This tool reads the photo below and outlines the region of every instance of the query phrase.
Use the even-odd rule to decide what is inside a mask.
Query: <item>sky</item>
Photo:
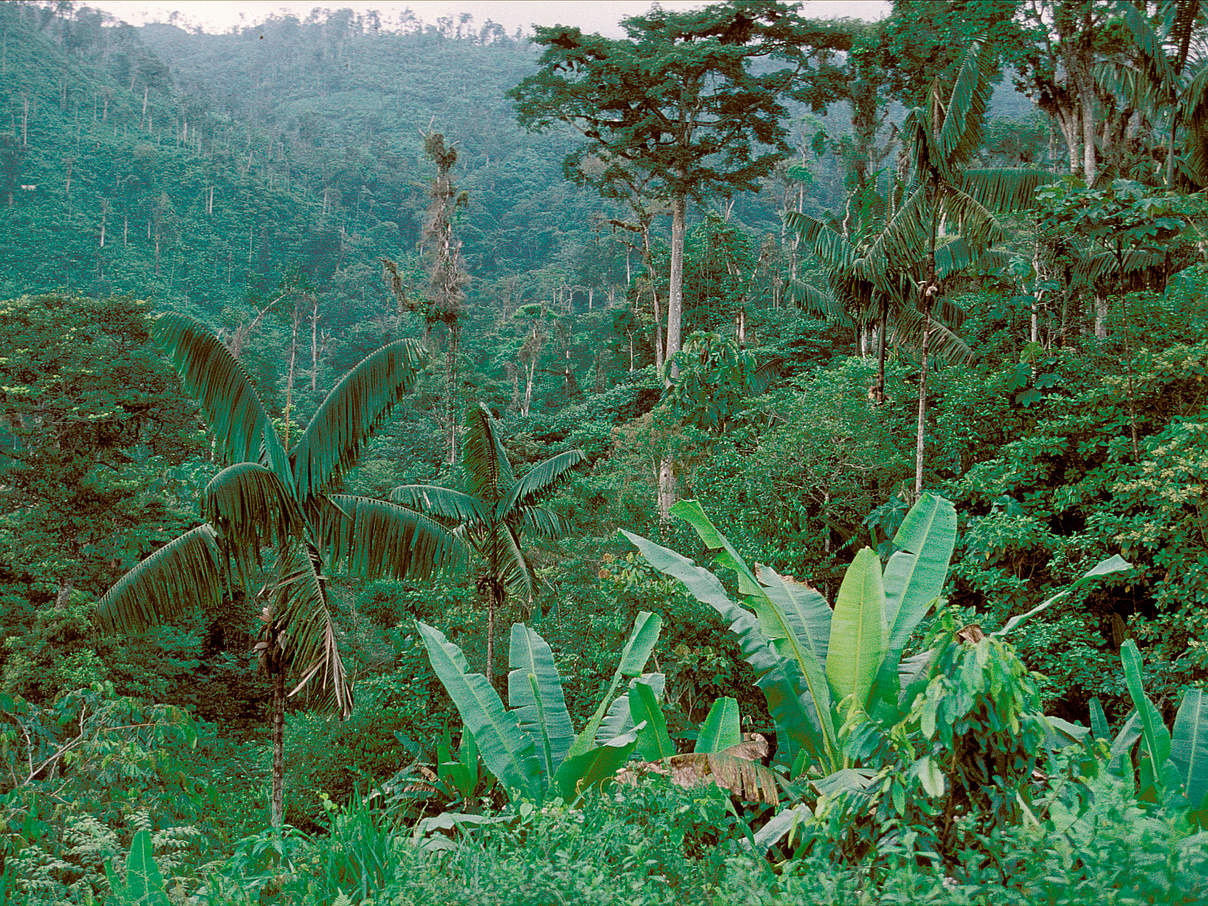
[[[560,24],[577,25],[586,31],[618,36],[622,33],[617,24],[620,18],[648,11],[651,0],[507,0],[410,0],[406,2],[323,2],[319,0],[250,2],[246,0],[180,0],[176,2],[135,2],[131,0],[86,0],[86,5],[103,10],[119,19],[138,25],[154,21],[168,21],[172,13],[179,13],[178,24],[214,32],[224,32],[236,27],[254,24],[276,14],[290,14],[303,19],[315,8],[350,8],[358,12],[374,9],[383,13],[384,23],[394,22],[399,12],[409,7],[419,19],[431,23],[443,16],[457,17],[460,12],[470,12],[479,27],[489,19],[499,23],[510,33],[533,24]],[[873,20],[887,16],[890,10],[890,0],[811,0],[804,5],[804,14],[816,18],[847,17]],[[662,0],[661,5],[668,10],[687,9],[703,5],[702,0]]]

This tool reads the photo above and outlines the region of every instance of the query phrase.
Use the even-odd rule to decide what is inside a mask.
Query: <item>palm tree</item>
[[[101,622],[115,631],[135,632],[197,610],[215,610],[236,588],[262,603],[263,629],[255,649],[272,683],[272,821],[278,827],[283,821],[283,729],[287,674],[293,680],[290,697],[304,688],[317,689],[322,704],[346,718],[352,707],[351,686],[340,655],[335,625],[326,590],[326,564],[342,564],[361,577],[427,577],[450,562],[463,547],[442,525],[396,504],[332,492],[368,438],[415,382],[420,347],[412,340],[399,340],[370,354],[340,380],[317,411],[291,451],[286,452],[248,376],[235,357],[208,328],[181,314],[165,314],[159,317],[154,327],[187,391],[196,398],[225,467],[206,485],[200,499],[202,522],[138,563],[109,589],[98,604]],[[251,590],[260,577],[267,576],[257,594]],[[266,564],[264,550],[274,553]]]
[[[883,259],[871,262],[866,252],[885,227],[883,218],[867,203],[858,210],[845,232],[814,216],[789,211],[785,217],[786,225],[796,234],[800,243],[822,266],[822,286],[798,280],[794,288],[800,305],[836,323],[855,323],[861,331],[876,324],[878,337],[878,368],[872,396],[876,405],[884,404],[885,364],[891,326],[898,342],[918,341],[922,314],[914,307],[910,287],[917,282],[921,259],[910,268],[891,272],[878,271],[875,265],[888,263]],[[948,360],[964,360],[972,354],[967,344],[949,327],[961,314],[952,308],[931,325],[939,341],[935,352]],[[966,270],[976,262],[961,239],[946,244],[937,251],[937,276],[940,280]]]
[[[909,274],[921,257],[922,273],[913,290],[918,300],[916,306],[922,314],[916,450],[915,497],[922,494],[929,354],[934,325],[933,315],[939,298],[940,265],[945,247],[941,229],[964,241],[972,258],[1003,237],[1003,230],[996,216],[1026,207],[1038,186],[1053,179],[1051,174],[1029,169],[1003,168],[976,169],[968,166],[980,144],[995,62],[985,45],[976,43],[966,52],[950,89],[938,77],[929,89],[926,107],[912,108],[904,123],[904,146],[910,166],[905,198],[865,256],[871,272]]]
[[[567,536],[570,529],[565,519],[538,504],[576,466],[586,460],[582,450],[575,449],[547,458],[517,480],[510,464],[497,424],[484,404],[469,408],[461,458],[466,490],[430,485],[403,485],[391,490],[390,498],[397,503],[420,510],[455,527],[455,534],[467,540],[481,562],[477,590],[487,598],[488,616],[486,679],[492,684],[496,615],[506,602],[508,589],[521,591],[531,599],[533,592],[533,571],[523,551],[523,538],[531,536],[553,540]]]

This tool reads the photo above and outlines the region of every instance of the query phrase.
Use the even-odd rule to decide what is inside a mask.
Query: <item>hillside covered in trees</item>
[[[1208,268],[1208,14],[1191,0],[900,1],[882,21],[813,18],[809,4],[732,0],[686,11],[651,8],[611,38],[564,25],[514,32],[467,15],[426,22],[409,10],[284,12],[222,35],[162,23],[136,27],[71,2],[0,3],[0,719],[0,903],[1115,903],[1208,903],[1208,491]]]

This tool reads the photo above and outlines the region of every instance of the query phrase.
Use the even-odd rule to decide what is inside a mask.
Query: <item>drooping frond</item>
[[[319,537],[324,557],[332,564],[340,564],[352,574],[366,579],[387,578],[403,579],[427,578],[444,570],[463,568],[466,555],[465,545],[446,528],[423,514],[394,503],[348,495],[331,495],[319,509]]]
[[[228,463],[251,461],[267,465],[284,482],[292,484],[288,458],[275,433],[268,415],[246,372],[238,361],[208,328],[187,316],[176,313],[164,313],[156,319],[154,330],[182,380],[186,390],[197,400],[219,447]]]
[[[283,553],[269,617],[270,628],[277,629],[287,667],[294,676],[294,685],[289,694],[293,696],[305,689],[317,697],[317,703],[331,708],[346,718],[352,710],[352,691],[339,650],[334,622],[321,572],[322,560],[317,550],[309,544],[293,544]]]
[[[971,248],[968,242],[961,237],[936,248],[936,275],[939,280],[964,272],[973,266],[980,257]]]
[[[966,51],[945,108],[942,124],[939,128],[938,150],[942,160],[932,160],[933,165],[946,175],[969,160],[980,144],[985,115],[991,91],[990,78],[992,74],[993,56],[987,45],[975,43]],[[932,91],[938,92],[938,84]]]
[[[961,180],[961,190],[988,210],[995,213],[1004,214],[1024,210],[1032,204],[1037,188],[1052,182],[1057,178],[1053,174],[1038,170],[1022,168],[1003,168],[975,169],[964,170]]]
[[[243,462],[227,467],[212,478],[203,491],[201,505],[203,517],[218,530],[222,547],[234,557],[240,570],[247,577],[249,564],[260,562],[260,551],[276,542],[283,544],[290,538],[302,537],[306,530],[306,522],[291,493],[282,483],[275,473],[258,463]]]
[[[1171,95],[1178,82],[1178,76],[1169,58],[1162,38],[1142,11],[1131,3],[1122,3],[1117,6],[1131,34],[1139,57],[1140,68],[1152,82],[1161,87],[1164,94]]]
[[[516,506],[521,506],[533,503],[539,496],[551,490],[561,481],[565,480],[573,468],[586,461],[586,456],[581,449],[573,449],[548,458],[527,472],[516,482],[507,506],[508,510]]]
[[[354,464],[365,441],[414,384],[422,354],[419,344],[415,340],[403,339],[386,345],[367,356],[341,379],[316,412],[291,453],[299,498],[305,500],[325,491],[346,470]]]
[[[1103,280],[1119,276],[1136,274],[1150,269],[1161,268],[1167,262],[1164,252],[1144,250],[1129,250],[1124,252],[1120,261],[1111,251],[1100,251],[1080,259],[1071,268],[1072,274],[1087,284],[1093,285]]]
[[[494,420],[486,406],[480,403],[467,411],[467,425],[463,449],[463,464],[468,474],[469,491],[472,496],[494,503],[511,492],[516,479],[501,440]]]
[[[827,267],[841,267],[850,264],[855,257],[854,247],[843,235],[818,219],[806,214],[790,211],[785,216],[785,221],[788,228],[797,234],[803,246]]]
[[[489,518],[489,513],[483,507],[482,502],[468,494],[452,489],[431,485],[403,485],[392,489],[389,496],[393,502],[419,511],[437,519],[442,519],[474,527],[483,523]]]
[[[134,566],[105,593],[98,604],[98,615],[103,625],[110,629],[131,632],[140,631],[150,626],[168,621],[196,608],[211,608],[220,603],[223,591],[221,559],[215,528],[205,523],[176,538]]]
[[[928,350],[930,355],[934,355],[946,361],[957,362],[966,362],[972,359],[972,351],[966,343],[938,318],[932,317],[930,321]],[[898,312],[894,322],[893,331],[895,343],[921,351],[923,334],[926,323],[926,317],[916,309],[906,308]]]
[[[955,229],[976,253],[1003,240],[1005,232],[996,215],[975,198],[962,190],[946,185],[939,192],[938,201],[947,226]]]
[[[798,279],[791,284],[792,296],[797,305],[807,312],[838,323],[846,323],[850,318],[838,296],[829,285],[818,286]]]
[[[926,186],[919,186],[908,196],[867,250],[865,256],[869,269],[885,272],[901,267],[922,257],[926,252],[930,235],[932,210],[928,203]]]
[[[534,591],[531,565],[522,550],[519,538],[510,526],[504,525],[497,525],[486,542],[495,547],[497,562],[500,566],[499,577],[506,585],[522,592],[526,598],[532,598]]]
[[[571,532],[571,526],[566,519],[542,507],[528,506],[518,510],[516,514],[516,520],[521,528],[523,535],[540,537],[549,540],[557,540],[567,537]]]

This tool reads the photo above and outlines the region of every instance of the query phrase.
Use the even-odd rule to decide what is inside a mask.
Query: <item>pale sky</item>
[[[174,2],[136,2],[132,0],[85,0],[86,5],[106,11],[117,18],[138,25],[156,21],[167,21],[174,12],[179,13],[179,24],[212,32],[224,32],[236,27],[255,24],[275,14],[291,14],[303,20],[315,8],[339,9],[348,8],[361,12],[376,10],[383,14],[383,25],[397,21],[398,14],[408,7],[424,22],[433,23],[442,16],[456,17],[461,11],[470,13],[479,27],[489,19],[501,24],[510,33],[533,24],[562,24],[577,25],[587,31],[619,36],[621,32],[617,24],[621,18],[647,11],[652,4],[647,0],[516,0],[410,0],[406,2],[322,2],[318,0],[256,2],[247,0],[178,0]],[[890,0],[810,0],[804,4],[804,14],[816,18],[846,17],[875,20],[890,14]],[[703,0],[662,0],[661,6],[668,10],[687,9],[704,5]]]

